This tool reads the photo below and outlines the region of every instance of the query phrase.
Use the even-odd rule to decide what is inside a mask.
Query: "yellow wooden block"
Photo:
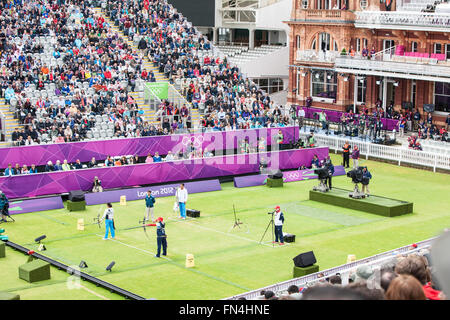
[[[81,218],[79,220],[78,218],[77,225],[77,230],[84,231],[84,220],[85,219]]]
[[[123,194],[120,198],[120,205],[125,206],[126,206],[126,196],[124,195]]]
[[[186,268],[190,268],[195,266],[194,259],[194,255],[192,254],[186,254]]]

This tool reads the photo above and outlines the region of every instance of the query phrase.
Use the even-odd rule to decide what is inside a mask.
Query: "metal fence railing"
[[[450,154],[440,153],[435,153],[398,147],[387,146],[373,143],[356,140],[351,140],[351,144],[358,147],[361,156],[365,156],[367,160],[370,157],[389,160],[397,162],[399,166],[403,163],[416,164],[427,167],[433,168],[434,173],[437,168],[446,170],[450,170]],[[335,153],[342,150],[342,147],[349,138],[345,138],[332,136],[315,134],[314,136],[318,146],[326,146],[335,151]],[[310,134],[304,132],[300,132],[299,136],[304,139]]]

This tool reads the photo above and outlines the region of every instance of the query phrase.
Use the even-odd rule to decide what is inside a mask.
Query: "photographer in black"
[[[329,189],[330,191],[332,188],[332,177],[334,173],[334,166],[332,163],[330,156],[327,156],[324,166],[328,171],[329,175],[326,179],[325,182]]]
[[[363,167],[363,171],[362,188],[362,192],[366,194],[366,195],[368,198],[370,194],[369,187],[368,188],[370,180],[372,177],[371,173],[368,171],[367,167]]]
[[[376,131],[375,136],[378,138],[380,134],[383,127],[383,122],[382,124],[381,118],[378,118],[377,122],[376,123]]]

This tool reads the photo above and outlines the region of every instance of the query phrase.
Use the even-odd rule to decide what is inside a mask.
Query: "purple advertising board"
[[[91,190],[94,177],[97,176],[101,181],[104,189],[120,188],[145,185],[213,178],[246,174],[259,172],[260,161],[265,161],[271,169],[294,169],[302,165],[309,166],[314,155],[318,156],[321,161],[328,155],[328,147],[317,148],[277,151],[261,153],[233,155],[166,162],[85,169],[62,171],[5,177],[0,177],[0,189],[10,198],[34,197],[44,195],[66,193],[73,190]]]
[[[119,202],[121,196],[126,196],[126,201],[140,200],[145,198],[148,190],[152,190],[152,195],[156,198],[161,197],[174,196],[179,184],[168,184],[170,185],[153,186],[149,187],[133,188],[101,192],[102,193],[89,193],[85,195],[86,203],[88,205],[93,205],[102,204],[110,202]],[[185,187],[189,194],[199,193],[204,192],[217,191],[221,190],[220,180],[214,179],[212,180],[189,182],[185,183]]]
[[[303,107],[303,108],[305,112],[305,117],[309,119],[315,119],[314,114],[319,112],[324,111],[327,116],[328,121],[335,122],[340,122],[341,117],[343,112],[334,110],[323,109],[319,108],[307,107]],[[384,127],[388,130],[393,130],[394,128],[398,131],[398,120],[383,118],[382,117],[382,122]]]
[[[35,199],[26,200],[18,201],[14,201],[10,202],[9,212],[11,215],[25,213],[41,211],[57,209],[61,209],[65,207],[64,206],[61,196],[51,197]]]
[[[314,174],[314,169],[308,169],[304,170],[292,170],[283,172],[283,178],[284,182],[290,182],[307,180],[312,179],[317,179],[317,175]],[[266,180],[268,176],[264,174],[259,175],[255,175],[239,177],[234,177],[234,186],[239,188],[264,185]],[[338,176],[346,174],[345,170],[343,166],[335,166],[335,171],[333,176]]]
[[[266,141],[267,145],[272,145],[278,130],[282,130],[284,139],[283,143],[289,143],[293,140],[298,139],[298,127],[283,127],[279,128],[267,128],[193,134],[181,134],[124,139],[115,139],[41,145],[0,148],[0,168],[5,169],[10,162],[14,168],[16,162],[22,167],[25,163],[29,168],[32,163],[37,166],[44,165],[49,161],[53,162],[66,160],[70,163],[74,162],[78,159],[82,162],[88,162],[94,157],[99,161],[105,160],[108,155],[115,156],[132,155],[147,156],[150,152],[153,156],[156,151],[161,155],[166,155],[168,151],[177,152],[186,149],[188,145],[192,142],[196,148],[208,149],[210,151],[235,149],[239,147],[239,142],[247,137],[252,141],[256,142],[259,137],[263,137]]]

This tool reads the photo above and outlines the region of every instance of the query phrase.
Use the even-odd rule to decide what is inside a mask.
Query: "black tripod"
[[[273,216],[275,212],[273,212],[275,211],[267,213],[271,215],[271,219],[268,224],[263,234],[259,243],[262,243],[262,241],[266,234],[270,226],[272,227],[272,245],[274,248],[274,218]]]
[[[6,204],[7,208],[6,206],[0,213],[2,214],[2,220],[0,220],[0,224],[2,223],[11,222],[15,222],[15,220],[9,213],[9,204]],[[9,217],[9,222],[8,220]]]
[[[244,223],[239,220],[239,218],[238,220],[236,216],[235,207],[233,203],[234,219],[235,221],[233,226],[232,229],[234,229],[236,227],[240,228],[239,224],[240,225]]]
[[[0,224],[2,223],[11,222],[15,222],[15,219],[8,214],[6,214],[2,213],[3,217],[3,220],[0,220]],[[8,220],[9,217],[9,222]]]

